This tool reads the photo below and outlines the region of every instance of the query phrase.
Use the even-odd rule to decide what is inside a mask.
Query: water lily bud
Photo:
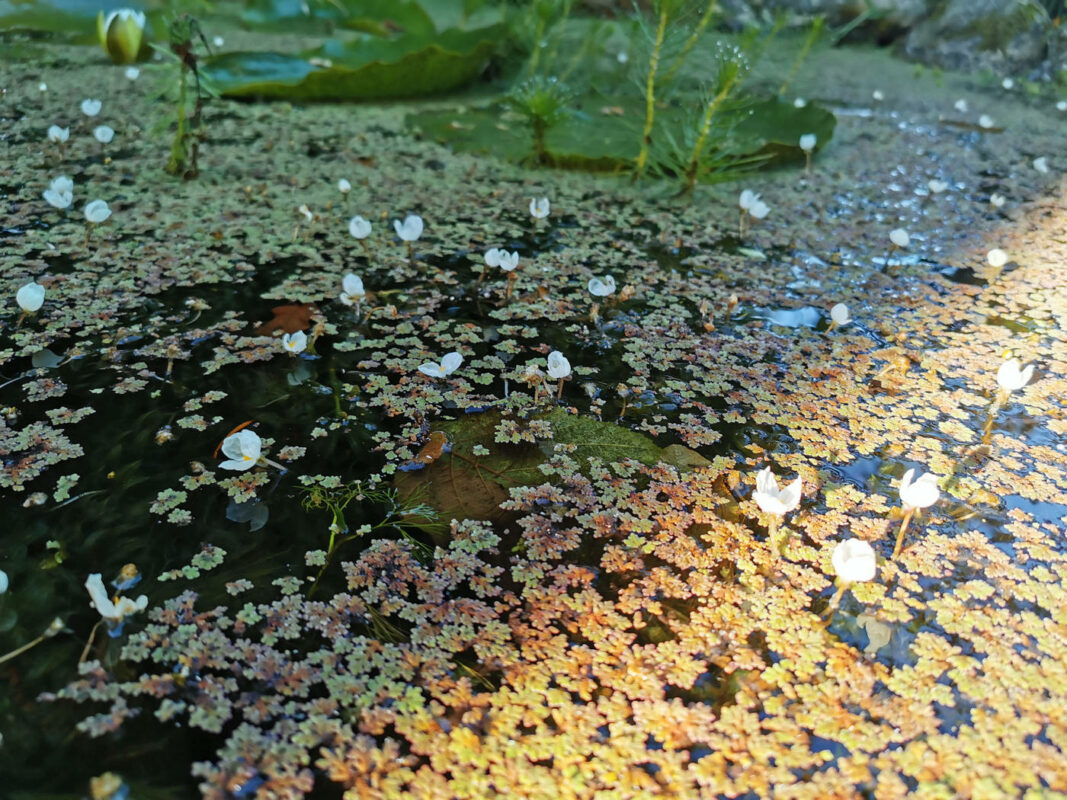
[[[835,573],[842,582],[849,583],[870,581],[874,577],[876,570],[876,555],[870,544],[858,539],[852,538],[836,544],[832,553],[832,563]]]
[[[547,359],[547,372],[550,377],[554,379],[560,379],[568,377],[571,373],[571,367],[569,361],[563,354],[558,351],[551,351]]]
[[[999,269],[1006,265],[1008,261],[1008,257],[1005,251],[998,248],[990,250],[987,254],[987,261],[994,269]]]
[[[908,246],[910,243],[910,237],[908,233],[902,229],[898,229],[891,230],[889,237],[893,245],[903,248]]]
[[[33,281],[22,286],[16,293],[16,301],[22,310],[29,313],[33,313],[39,310],[43,305],[45,294],[45,287]]]
[[[602,279],[594,277],[589,282],[587,287],[589,292],[597,297],[604,297],[613,293],[617,287],[613,276],[608,275]]]
[[[142,12],[130,9],[116,9],[105,15],[103,11],[99,12],[97,18],[97,26],[98,38],[104,50],[115,64],[129,64],[138,61],[145,44],[146,15]]]
[[[106,125],[101,125],[94,128],[93,134],[95,139],[102,144],[108,144],[114,139],[115,132],[112,128]]]
[[[97,224],[104,222],[111,216],[111,211],[106,201],[98,199],[89,202],[85,207],[84,212],[86,220],[90,223]]]
[[[84,115],[91,118],[98,115],[102,107],[102,102],[99,100],[86,98],[80,105],[80,109]]]
[[[807,152],[811,151],[815,148],[817,141],[817,135],[809,133],[801,136],[799,140],[799,145],[801,150]]]
[[[1032,376],[1034,369],[1032,364],[1022,368],[1018,359],[1013,358],[1001,365],[997,374],[997,384],[1005,392],[1009,394],[1022,388],[1027,384]]]
[[[915,469],[909,469],[902,478],[899,493],[902,503],[906,509],[917,509],[929,507],[939,500],[940,491],[937,485],[937,477],[930,473],[924,473],[919,479],[912,481]]]
[[[550,212],[550,203],[548,197],[543,197],[539,199],[531,198],[529,209],[531,215],[536,219],[541,219],[547,217]]]
[[[394,229],[397,235],[402,241],[409,242],[414,242],[420,237],[423,231],[424,224],[422,218],[417,215],[408,215],[402,222],[398,220],[394,220]]]

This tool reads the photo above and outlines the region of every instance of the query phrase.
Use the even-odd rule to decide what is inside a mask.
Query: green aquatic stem
[[[57,617],[39,636],[27,643],[1,656],[0,657],[0,665],[13,659],[35,647],[45,640],[53,637],[63,630],[64,626],[63,622]]]
[[[685,42],[676,58],[664,75],[663,82],[670,82],[703,34],[718,7],[718,0],[709,0],[707,7],[701,18]]]
[[[715,113],[737,84],[740,73],[739,69],[735,69],[707,105],[701,122],[700,131],[689,160],[689,165],[686,171],[686,191],[690,192],[694,189],[700,165],[700,159]]]
[[[645,95],[645,122],[642,134],[640,150],[635,160],[634,173],[635,180],[643,174],[647,164],[655,111],[655,91],[656,77],[665,37],[669,15],[669,6],[668,2],[662,2],[653,47],[650,59],[649,70],[646,80]]]
[[[802,64],[806,59],[812,48],[822,33],[824,22],[824,18],[820,16],[815,19],[802,47],[795,59],[787,76],[778,91],[778,96],[783,96],[797,75]]]

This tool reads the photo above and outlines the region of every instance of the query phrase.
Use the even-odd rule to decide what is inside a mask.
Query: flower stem
[[[829,622],[838,608],[844,593],[848,587],[848,583],[839,580],[837,584],[837,589],[835,593],[832,597],[825,611],[827,618],[827,622]]]
[[[62,626],[57,627],[56,623],[53,623],[40,635],[26,644],[0,657],[0,664],[4,663],[11,660],[39,644],[43,641],[56,635],[62,628]]]
[[[564,382],[564,378],[558,378],[557,402],[561,400]]]
[[[912,508],[907,508],[900,527],[896,541],[895,547],[892,556],[894,559],[898,557],[902,549],[905,534],[916,509]]]

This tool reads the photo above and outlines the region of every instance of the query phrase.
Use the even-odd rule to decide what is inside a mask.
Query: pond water
[[[468,797],[755,796],[810,790],[823,796],[1013,796],[1031,789],[1067,792],[1061,713],[1067,475],[1064,405],[1063,205],[1060,177],[1030,166],[1059,140],[1055,111],[965,75],[923,76],[879,50],[826,49],[804,63],[791,94],[832,98],[838,127],[807,175],[796,162],[682,196],[668,182],[538,168],[451,150],[410,128],[405,115],[458,107],[457,98],[375,105],[212,101],[198,178],[181,182],[161,172],[167,144],[147,131],[159,109],[147,88],[85,48],[9,34],[12,50],[1,185],[0,270],[9,299],[0,324],[1,567],[11,583],[0,599],[0,774],[9,797],[356,796]],[[109,633],[83,584],[95,572],[109,585],[133,566],[141,581],[116,592],[148,603]],[[834,546],[851,537],[871,544],[879,562],[873,579],[835,585]],[[218,447],[237,427],[260,436],[271,463],[228,473]],[[782,517],[764,510],[755,475],[768,466],[782,487],[800,477],[803,498]],[[914,516],[902,510],[901,478],[910,470],[936,476],[939,500]],[[988,134],[943,122],[962,95],[1012,124]],[[119,141],[103,152],[76,111],[91,84]],[[998,401],[997,370],[1007,357],[1038,365],[1031,382]],[[737,192],[753,187],[773,211],[739,234]],[[64,214],[39,199],[57,174],[73,176],[77,202]],[[31,278],[46,286],[42,310],[22,319],[13,296]],[[410,248],[393,235],[392,220],[418,212],[427,229]],[[87,236],[80,208],[99,196],[114,215]],[[514,280],[482,260],[490,246],[520,254]],[[345,274],[360,275],[368,295],[356,306],[339,301]],[[993,246],[1011,252],[1013,268],[993,276],[983,264]],[[306,330],[314,345],[295,355],[281,345],[280,332]],[[461,367],[437,378],[418,368],[459,352]],[[787,54],[769,54],[755,85],[779,75]],[[64,150],[43,140],[52,122],[72,127]],[[565,381],[546,376],[552,350],[570,361]],[[357,212],[373,225],[363,244],[347,233]],[[910,230],[909,248],[890,254],[889,231]],[[853,321],[830,328],[830,307],[845,302]],[[616,291],[593,297],[589,280],[609,276]],[[951,176],[951,190],[927,197],[926,181]],[[529,201],[550,197],[548,218],[532,219]],[[1000,211],[988,205],[991,190],[1011,198]]]

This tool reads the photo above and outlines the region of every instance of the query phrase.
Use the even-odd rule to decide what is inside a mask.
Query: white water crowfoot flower
[[[101,46],[115,64],[130,64],[138,60],[144,44],[144,36],[147,19],[143,12],[125,8],[111,11],[106,16],[102,10],[97,17],[97,32]]]
[[[571,367],[568,359],[559,351],[552,351],[547,358],[547,372],[550,377],[558,380],[557,401],[561,399],[564,380],[571,375]]]
[[[47,131],[47,135],[48,141],[58,146],[61,150],[63,145],[69,140],[69,127],[65,128],[55,125],[51,125]]]
[[[992,207],[998,209],[1003,207],[1007,199],[1002,195],[996,193],[990,194],[989,202]]]
[[[1008,401],[1012,393],[1020,390],[1029,382],[1033,374],[1034,368],[1032,364],[1023,368],[1018,359],[1012,358],[1002,364],[998,370],[996,378],[998,386],[998,392],[988,412],[986,422],[983,429],[983,442],[988,442],[996,417],[1000,410]]]
[[[105,222],[111,215],[111,211],[106,201],[100,199],[88,202],[84,209],[84,215],[87,222],[86,238],[83,247],[88,245],[91,235],[94,226]]]
[[[1033,160],[1032,165],[1034,169],[1043,174],[1048,174],[1050,170],[1048,164],[1047,157],[1042,156]]]
[[[539,199],[535,198],[531,198],[529,206],[529,211],[532,217],[536,220],[544,219],[549,216],[550,210],[550,201],[546,196]]]
[[[757,474],[756,489],[753,494],[753,498],[762,512],[771,516],[768,528],[768,539],[775,557],[779,555],[785,542],[779,542],[778,531],[783,516],[798,507],[802,493],[802,479],[798,477],[783,489],[780,489],[770,467],[766,467]]]
[[[809,133],[801,136],[799,140],[799,148],[805,153],[806,161],[806,167],[805,172],[810,174],[812,159],[812,155],[817,142],[817,138],[815,134]]]
[[[337,188],[339,192],[343,195],[347,195],[351,191],[352,187],[350,181],[344,178],[340,178],[337,183]]]
[[[48,189],[44,192],[42,196],[49,204],[58,209],[64,210],[71,205],[73,198],[73,181],[66,176],[61,175],[51,181]]]
[[[885,267],[889,268],[890,259],[892,255],[896,250],[906,248],[910,245],[910,235],[904,229],[898,228],[889,232],[890,247],[885,257]]]
[[[308,339],[307,335],[302,331],[298,331],[292,334],[285,333],[282,338],[282,344],[284,349],[291,354],[295,355],[305,351],[307,347]]]
[[[917,480],[913,480],[915,469],[909,469],[904,475],[901,481],[899,492],[904,514],[892,556],[896,559],[901,551],[905,533],[914,514],[921,509],[929,507],[938,501],[940,494],[936,476],[930,473],[924,473]]]
[[[1009,258],[1006,252],[999,248],[995,248],[987,252],[987,263],[995,270],[1000,271],[1008,262]]]
[[[929,190],[931,194],[939,194],[944,192],[948,187],[948,182],[937,179],[930,179],[927,184]]]
[[[137,80],[140,76],[140,69],[135,66],[129,66],[125,71],[125,77],[129,80],[133,81]]]
[[[100,573],[94,573],[89,575],[84,585],[88,592],[91,600],[90,604],[100,613],[103,621],[107,624],[109,635],[115,637],[120,636],[125,618],[135,613],[144,611],[148,603],[147,595],[141,595],[135,600],[125,597],[110,598],[104,584]]]
[[[39,284],[35,281],[32,281],[19,288],[16,294],[16,302],[25,314],[35,313],[42,307],[45,296],[45,287]]]
[[[255,432],[246,428],[230,435],[225,438],[221,446],[222,453],[227,456],[227,460],[221,461],[218,468],[239,471],[246,471],[258,465],[270,465],[285,473],[286,467],[265,457],[262,453],[262,440]]]
[[[9,580],[7,574],[2,570],[0,570],[0,595],[6,593],[9,587]]]
[[[838,328],[851,323],[853,321],[850,315],[849,309],[847,305],[843,303],[837,303],[831,308],[830,312],[831,322],[826,331],[827,334]]]
[[[414,263],[414,249],[413,244],[421,235],[423,231],[424,225],[422,218],[417,215],[407,215],[403,221],[395,220],[393,222],[394,229],[398,237],[407,244],[408,256],[409,262]]]
[[[453,351],[442,357],[440,363],[426,362],[418,367],[418,371],[425,375],[434,378],[441,378],[447,376],[459,368],[463,361],[462,355],[457,352]]]
[[[769,212],[769,207],[761,198],[759,194],[747,189],[742,191],[739,197],[739,206],[741,210],[738,229],[739,237],[744,235],[746,219],[751,216],[753,219],[760,220],[766,217]]]
[[[850,538],[835,545],[831,558],[833,568],[837,577],[836,584],[837,590],[829,603],[827,610],[831,617],[836,610],[844,593],[851,584],[873,580],[876,573],[877,559],[874,549],[867,542],[854,538]]]
[[[349,233],[360,242],[361,247],[366,248],[366,239],[370,234],[372,230],[372,225],[368,220],[359,215],[352,217],[349,223]]]
[[[91,118],[97,116],[101,110],[102,104],[100,100],[92,99],[84,99],[80,105],[81,112],[86,116]]]
[[[354,274],[350,273],[344,276],[342,280],[342,292],[339,296],[340,301],[347,306],[357,306],[362,302],[365,297],[365,292],[363,283],[360,277]]]
[[[93,133],[94,138],[101,144],[104,145],[108,144],[114,139],[115,132],[112,128],[106,125],[101,125],[94,128]]]
[[[610,295],[616,291],[616,284],[613,276],[607,274],[603,279],[595,277],[590,280],[587,285],[588,291],[596,297],[605,297]]]
[[[979,117],[978,126],[984,129],[990,129],[995,128],[996,122],[990,115],[984,114]]]

